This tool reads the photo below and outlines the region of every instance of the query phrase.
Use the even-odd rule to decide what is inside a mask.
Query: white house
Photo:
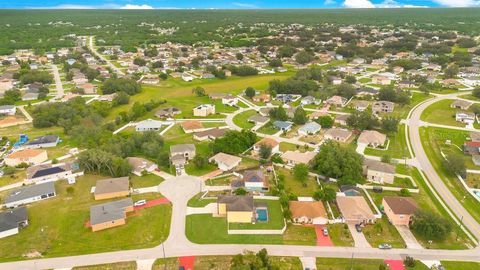
[[[239,157],[219,152],[208,160],[210,161],[208,162],[217,164],[218,168],[223,171],[228,171],[232,170],[239,165],[242,159]]]
[[[28,226],[28,221],[27,208],[23,207],[18,208],[3,212],[0,213],[0,238],[4,238],[9,236],[14,235],[19,233],[19,229]]]
[[[321,129],[321,125],[316,122],[308,122],[310,123],[306,123],[305,125],[298,129],[298,134],[303,136],[312,135],[318,133]]]
[[[55,197],[56,193],[54,182],[49,182],[40,184],[27,186],[23,187],[12,192],[6,197],[5,202],[5,206],[8,208],[12,208],[38,201],[39,201]]]
[[[473,124],[475,121],[475,115],[474,113],[466,112],[457,112],[455,117],[456,121],[461,122],[468,124]]]
[[[158,131],[161,129],[162,123],[163,122],[155,120],[149,119],[142,121],[137,123],[136,126],[135,130],[138,132],[151,131]]]
[[[13,105],[3,105],[1,106],[0,107],[0,115],[15,115],[16,113],[16,107]]]

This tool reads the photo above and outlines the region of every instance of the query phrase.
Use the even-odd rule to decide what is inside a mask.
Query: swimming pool
[[[267,222],[268,220],[268,210],[263,208],[259,208],[261,209],[256,209],[257,217],[257,221],[262,222]]]

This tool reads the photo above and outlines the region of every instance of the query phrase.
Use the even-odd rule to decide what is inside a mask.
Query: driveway
[[[407,246],[407,248],[414,249],[424,249],[416,239],[413,234],[407,226],[403,225],[395,225],[396,228],[399,233],[405,242]]]
[[[316,270],[316,258],[314,257],[301,257],[299,258],[302,264],[304,270],[305,269]]]
[[[363,233],[361,232],[357,232],[356,227],[355,229],[355,224],[348,224],[348,227],[350,231],[355,244],[355,247],[366,247],[370,248],[371,246],[368,242]]]
[[[325,226],[327,225],[317,225],[316,224],[315,229],[317,240],[317,246],[334,246],[334,245],[329,236],[325,236],[323,233],[323,228],[327,227]]]

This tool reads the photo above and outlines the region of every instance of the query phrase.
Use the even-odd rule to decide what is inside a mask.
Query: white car
[[[135,201],[134,206],[138,206],[136,207],[141,206],[142,206],[146,204],[146,200],[140,200],[136,202]]]

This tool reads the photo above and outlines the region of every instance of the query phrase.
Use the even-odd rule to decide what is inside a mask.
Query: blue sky
[[[178,8],[200,8],[204,9],[213,8],[245,9],[264,8],[341,8],[345,7],[356,8],[361,8],[416,7],[471,7],[475,6],[480,7],[480,0],[298,0],[294,1],[290,0],[39,0],[16,0],[10,1],[4,0],[0,0],[0,8],[68,8],[72,9],[77,8],[103,8],[126,9]]]

